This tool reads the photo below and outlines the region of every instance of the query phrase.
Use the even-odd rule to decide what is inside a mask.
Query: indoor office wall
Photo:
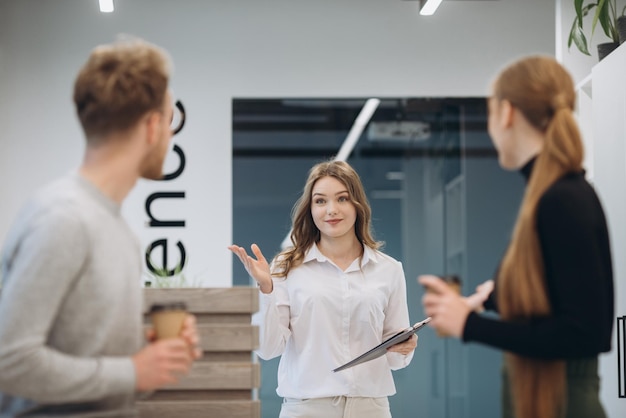
[[[186,156],[186,169],[179,178],[166,184],[140,182],[125,204],[124,213],[146,247],[155,238],[167,238],[171,243],[172,262],[176,261],[175,241],[183,241],[189,257],[188,274],[210,286],[231,286],[232,258],[226,247],[232,241],[231,122],[230,104],[233,97],[484,96],[492,77],[501,65],[521,55],[532,53],[554,53],[554,2],[542,0],[458,1],[443,2],[435,16],[419,17],[417,1],[385,0],[241,0],[237,1],[215,0],[116,0],[116,11],[109,15],[99,13],[96,0],[0,0],[0,196],[0,242],[4,237],[18,209],[35,188],[77,166],[84,146],[71,103],[72,80],[92,47],[113,40],[118,32],[138,35],[167,48],[176,63],[172,84],[175,96],[183,100],[188,112],[187,125],[176,141]],[[172,199],[154,204],[155,215],[185,220],[185,228],[149,229],[144,207],[147,196],[156,191],[184,192],[184,199]],[[173,153],[169,161],[173,168],[179,162]]]

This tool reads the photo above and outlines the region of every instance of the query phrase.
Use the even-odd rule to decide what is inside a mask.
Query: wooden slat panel
[[[209,314],[195,313],[197,323],[201,324],[205,323],[207,324],[211,323],[222,324],[251,324],[251,313],[239,314]]]
[[[183,401],[177,402],[173,401],[155,402],[139,402],[138,405],[141,418],[171,418],[175,417],[186,418],[260,418],[260,405],[258,401],[245,401]]]
[[[175,301],[185,301],[190,311],[196,313],[253,313],[258,311],[258,289],[251,287],[233,287],[231,288],[164,288],[154,289],[148,288],[144,289],[145,299],[144,312],[147,311],[152,303]]]
[[[198,329],[201,341],[201,347],[206,351],[251,351],[258,348],[259,336],[258,326],[233,324],[231,325],[203,325],[199,324]]]
[[[218,352],[225,351],[252,351],[258,347],[259,335],[259,331],[257,326],[250,325],[234,324],[229,325],[225,324],[198,324],[197,326],[200,339],[200,347],[204,351]],[[145,329],[151,327],[151,324],[146,324]]]
[[[252,351],[258,347],[259,332],[257,327],[250,324],[252,314],[258,310],[258,289],[250,287],[237,287],[235,288],[205,288],[145,289],[145,312],[152,303],[175,301],[184,301],[197,320],[203,352],[203,357],[193,365],[190,373],[177,384],[157,391],[149,398],[138,403],[141,418],[179,418],[260,418],[260,402],[252,400],[252,389],[260,387],[260,365],[252,362]],[[150,318],[146,315],[144,319],[146,326],[150,326]]]
[[[259,364],[247,363],[223,362],[205,362],[201,361],[193,364],[190,373],[179,382],[178,384],[163,388],[163,390],[198,390],[215,389],[219,390],[228,389],[247,389],[258,388],[260,385],[260,369]]]
[[[244,352],[204,352],[202,356],[201,361],[214,362],[251,362],[252,354],[249,350]]]
[[[249,389],[245,390],[182,390],[160,390],[152,393],[146,400],[152,402],[169,401],[192,400],[206,401],[209,400],[252,400],[252,390]]]

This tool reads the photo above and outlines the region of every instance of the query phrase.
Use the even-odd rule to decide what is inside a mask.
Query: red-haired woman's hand
[[[459,338],[462,336],[466,320],[471,310],[470,306],[465,299],[438,277],[433,275],[425,275],[418,278],[419,283],[426,287],[429,290],[423,295],[422,302],[426,315],[432,317],[429,325],[436,329],[440,336],[451,336]]]
[[[477,286],[475,293],[465,298],[470,307],[473,311],[480,312],[484,311],[484,304],[492,292],[494,288],[494,284],[493,280],[488,280],[483,283]]]

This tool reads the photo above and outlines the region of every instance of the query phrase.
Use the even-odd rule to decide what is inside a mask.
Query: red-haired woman
[[[561,65],[551,57],[533,56],[519,60],[505,68],[496,79],[489,102],[489,132],[504,169],[520,171],[528,183],[510,243],[495,277],[495,291],[492,282],[485,282],[472,297],[463,298],[451,292],[434,276],[420,276],[420,283],[434,290],[422,298],[426,313],[434,318],[430,323],[441,333],[498,348],[506,351],[503,387],[503,416],[521,418],[606,417],[599,399],[598,354],[610,350],[614,311],[612,265],[607,225],[601,204],[592,186],[586,181],[582,167],[583,145],[573,113],[576,98],[572,78]],[[488,296],[484,308],[493,308],[501,314],[497,320],[477,314]]]

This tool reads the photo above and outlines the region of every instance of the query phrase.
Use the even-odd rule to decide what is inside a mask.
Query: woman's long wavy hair
[[[580,133],[573,115],[576,97],[573,82],[568,72],[552,57],[532,56],[513,63],[501,72],[494,85],[494,99],[508,101],[515,109],[519,110],[533,127],[544,134],[545,142],[535,162],[515,225],[511,243],[504,257],[498,278],[497,294],[498,304],[502,318],[509,321],[528,321],[534,318],[550,316],[552,312],[546,281],[544,263],[537,228],[537,208],[540,198],[552,184],[566,173],[582,170],[583,148]],[[565,362],[561,360],[541,360],[508,353],[506,357],[510,374],[513,401],[517,418],[554,418],[562,415],[567,395],[565,375]]]
[[[356,210],[355,234],[358,240],[364,245],[377,250],[382,244],[374,240],[371,228],[371,209],[359,176],[356,172],[348,163],[341,161],[328,161],[317,164],[311,168],[305,185],[302,194],[295,204],[292,211],[292,225],[291,240],[294,245],[280,253],[276,259],[276,267],[273,274],[277,277],[286,277],[290,270],[300,265],[303,261],[306,253],[312,245],[320,241],[320,233],[313,220],[311,212],[312,196],[313,187],[320,178],[331,177],[336,179],[346,186],[350,199]]]

